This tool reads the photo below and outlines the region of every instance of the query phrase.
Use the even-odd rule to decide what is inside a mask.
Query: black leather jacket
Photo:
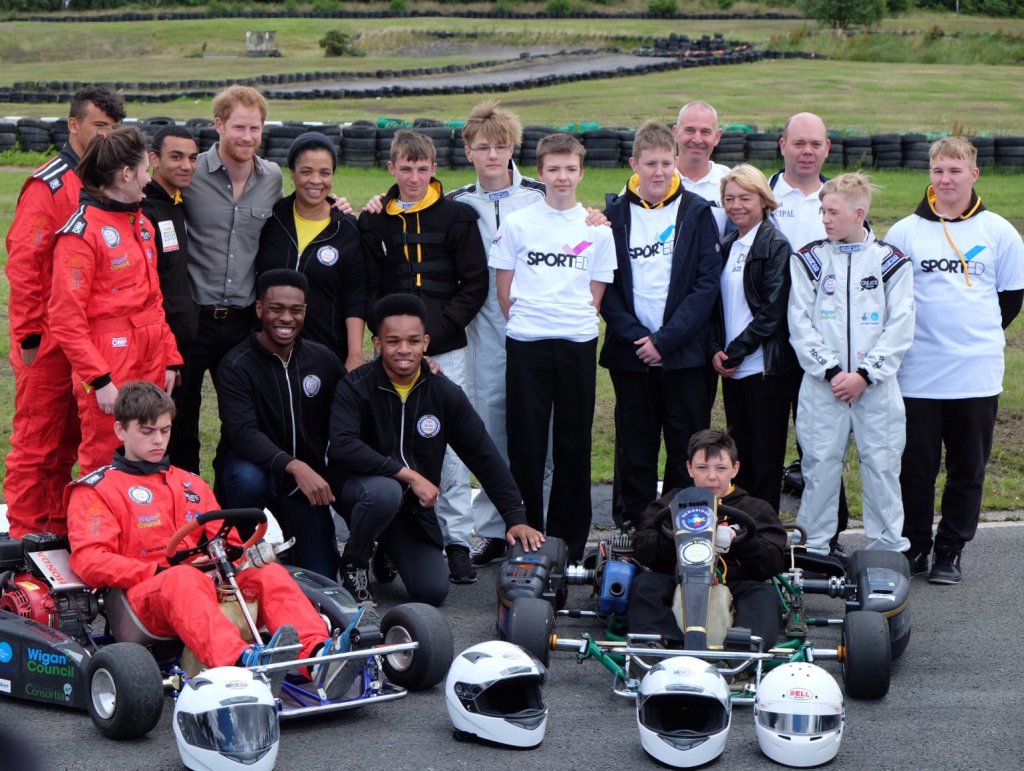
[[[762,345],[764,356],[765,375],[781,375],[793,370],[797,363],[789,341],[787,310],[791,281],[789,267],[792,250],[788,241],[767,218],[761,223],[744,265],[743,278],[744,295],[753,317],[753,321],[724,349],[725,328],[722,304],[720,295],[713,315],[709,343],[709,356],[724,350],[730,367],[736,366]],[[723,247],[723,269],[728,260],[729,253],[738,236],[738,231],[728,235]]]

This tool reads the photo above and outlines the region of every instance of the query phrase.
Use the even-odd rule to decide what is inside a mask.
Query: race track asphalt
[[[878,702],[847,701],[847,727],[839,754],[829,769],[1020,769],[1024,748],[1021,643],[1024,634],[1021,555],[1024,551],[1024,528],[1012,524],[984,525],[964,556],[965,581],[958,587],[936,587],[915,578],[912,593],[913,630],[909,649],[896,665],[890,694]],[[537,750],[518,752],[453,741],[441,687],[394,702],[283,726],[278,769],[508,769],[656,769],[639,745],[633,705],[610,694],[610,676],[594,661],[577,663],[573,654],[555,652],[545,694],[550,710],[546,739]],[[30,741],[39,753],[40,767],[48,770],[177,769],[181,767],[171,729],[172,701],[168,699],[160,725],[143,740],[117,743],[101,738],[85,714],[0,699],[0,726]],[[494,636],[495,578],[498,566],[483,569],[476,585],[454,586],[444,608],[453,628],[457,651]],[[737,707],[725,754],[709,768],[719,771],[779,768],[758,751],[750,708]],[[401,601],[401,584],[374,588],[383,610]],[[559,620],[558,632],[565,637],[590,628],[584,621]],[[837,601],[813,596],[811,611],[842,613]],[[835,647],[839,630],[829,627],[815,636],[826,647]],[[589,594],[585,586],[570,589],[570,605],[583,606]],[[18,768],[0,745],[0,769]],[[842,537],[848,549],[855,548],[861,537],[851,532]],[[841,681],[839,667],[831,661],[823,665]]]

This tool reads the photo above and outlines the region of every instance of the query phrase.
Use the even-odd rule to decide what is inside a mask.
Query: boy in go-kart
[[[783,569],[787,535],[777,514],[766,502],[750,496],[732,483],[739,470],[736,445],[725,432],[703,429],[692,436],[689,442],[687,468],[697,487],[713,492],[720,505],[738,509],[750,515],[758,527],[752,538],[732,546],[735,531],[729,524],[727,513],[719,509],[719,528],[715,543],[724,561],[722,580],[731,592],[735,611],[734,626],[749,628],[754,635],[763,638],[765,651],[774,644],[779,633],[780,619],[779,603],[774,589],[767,581]],[[682,644],[683,636],[673,612],[672,604],[675,587],[676,554],[672,538],[662,533],[658,515],[670,505],[678,490],[670,490],[644,511],[635,538],[636,560],[651,570],[637,575],[633,582],[628,614],[629,633],[659,634],[669,646]]]
[[[260,603],[257,622],[274,632],[267,646],[246,644],[234,623],[219,609],[217,588],[209,575],[187,563],[170,566],[164,556],[170,538],[183,525],[219,505],[203,479],[171,465],[166,455],[175,405],[168,395],[150,382],[131,382],[121,387],[114,404],[115,432],[125,445],[116,452],[112,463],[69,485],[65,497],[68,519],[72,567],[85,582],[97,588],[110,587],[124,589],[131,608],[152,635],[180,638],[206,667],[235,665],[254,666],[333,652],[330,637],[325,641],[326,625],[284,568],[278,563],[238,571],[237,582],[244,592],[253,592]],[[202,534],[198,529],[182,538],[181,549],[196,548]],[[281,669],[268,674],[276,696],[286,671]],[[324,684],[328,699],[338,697],[330,691],[336,672],[329,670]],[[262,649],[300,644],[302,649],[265,654]],[[205,534],[212,538],[221,522],[215,520],[205,526]],[[340,672],[343,661],[328,662]],[[231,533],[230,544],[239,545],[236,533]]]

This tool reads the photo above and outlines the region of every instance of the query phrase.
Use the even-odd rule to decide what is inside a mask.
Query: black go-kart
[[[178,639],[153,636],[138,619],[121,590],[89,588],[72,570],[67,538],[39,533],[20,540],[0,539],[0,693],[16,698],[87,711],[102,735],[118,740],[146,735],[160,720],[167,692],[176,695],[195,672],[183,659],[183,645]],[[293,567],[287,569],[334,634],[342,636],[342,652],[325,657],[250,667],[257,673],[338,659],[348,661],[341,675],[350,683],[342,698],[327,699],[322,684],[289,676],[278,700],[278,717],[286,719],[360,707],[405,696],[408,690],[430,689],[444,678],[453,657],[453,637],[448,623],[435,607],[419,603],[400,604],[379,618],[373,610],[358,606],[346,589],[323,576]],[[172,537],[166,552],[170,565],[186,561],[214,573],[222,594],[233,596],[254,640],[262,639],[234,577],[238,569],[257,569],[258,559],[273,559],[273,549],[249,549],[260,544],[267,527],[266,515],[256,508],[207,512],[186,524]],[[215,537],[192,549],[177,549],[184,537],[209,521],[223,520]],[[228,544],[227,534],[240,524],[256,530],[240,547]],[[240,568],[234,563],[244,558],[254,565]]]
[[[596,659],[614,675],[613,693],[634,699],[641,677],[660,656],[689,655],[715,662],[722,673],[734,682],[733,703],[752,704],[762,675],[782,663],[833,660],[841,664],[847,695],[854,698],[879,699],[889,691],[893,662],[904,652],[910,640],[909,566],[901,553],[870,550],[855,551],[846,570],[837,560],[808,553],[801,547],[806,534],[790,525],[789,567],[772,579],[784,621],[784,641],[760,640],[747,629],[732,627],[729,592],[721,581],[715,544],[718,504],[707,490],[692,488],[681,491],[660,517],[663,533],[674,541],[677,560],[674,612],[683,635],[683,649],[668,649],[659,636],[628,634],[625,623],[632,580],[643,568],[633,558],[631,538],[620,535],[598,545],[597,553],[582,565],[568,564],[565,543],[549,537],[539,551],[526,553],[519,546],[511,551],[497,578],[497,628],[500,637],[522,646],[546,664],[551,651],[573,651],[579,660]],[[554,629],[558,617],[595,618],[607,625],[601,640],[585,632],[577,638],[561,638]],[[820,594],[843,600],[842,618],[812,618],[805,613],[805,594]],[[594,609],[566,609],[569,585],[593,586]],[[842,626],[841,644],[834,648],[819,647],[808,637],[812,627]],[[755,525],[746,513],[726,506],[730,523],[741,525],[736,543],[753,536]]]

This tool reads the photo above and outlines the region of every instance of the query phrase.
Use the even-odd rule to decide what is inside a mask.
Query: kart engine
[[[31,573],[21,573],[8,577],[0,598],[0,610],[5,610],[47,626],[59,629],[76,640],[88,634],[87,626],[98,615],[98,605],[95,595],[87,589],[52,593],[48,586]]]

